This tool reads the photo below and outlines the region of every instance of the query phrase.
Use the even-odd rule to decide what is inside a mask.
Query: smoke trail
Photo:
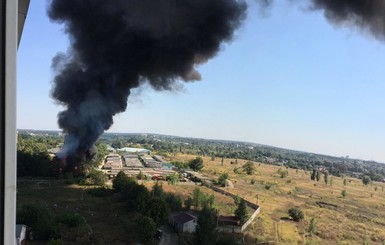
[[[66,33],[70,36],[71,47],[66,54],[58,54],[53,60],[52,65],[55,75],[52,96],[67,109],[58,114],[58,125],[67,135],[60,157],[78,153],[82,154],[90,148],[102,133],[112,125],[115,114],[125,111],[130,90],[146,81],[157,90],[172,90],[178,80],[190,81],[199,80],[201,75],[194,67],[216,55],[222,43],[232,40],[234,31],[245,17],[246,3],[242,0],[86,0],[53,0],[47,12],[52,21],[64,24]]]

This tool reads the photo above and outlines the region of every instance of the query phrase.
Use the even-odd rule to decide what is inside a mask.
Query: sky
[[[302,151],[385,162],[385,73],[383,67],[385,60],[385,43],[358,29],[350,26],[336,26],[328,22],[321,12],[307,10],[306,5],[287,1],[277,1],[269,10],[262,13],[251,4],[247,18],[237,32],[231,43],[226,43],[215,57],[198,67],[203,80],[192,83],[182,83],[177,91],[156,91],[145,85],[132,91],[126,112],[114,116],[114,124],[107,132],[138,133],[154,133],[198,138],[246,141]],[[69,45],[68,37],[63,30],[63,26],[49,20],[46,13],[47,1],[33,0],[30,5],[18,52],[17,115],[17,128],[23,129],[58,130],[57,113],[65,109],[50,97],[53,75],[51,60],[59,52],[65,52]]]

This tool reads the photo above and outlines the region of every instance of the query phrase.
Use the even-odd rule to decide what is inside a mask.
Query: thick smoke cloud
[[[305,2],[308,6],[310,10],[319,11],[323,11],[327,20],[334,24],[352,27],[357,27],[372,34],[376,38],[385,42],[385,0],[288,0],[294,3],[301,2]],[[273,4],[274,0],[256,0],[257,4],[262,7],[267,7]]]
[[[53,59],[52,66],[55,73],[53,84],[52,96],[68,109],[59,113],[58,118],[59,127],[67,134],[61,153],[62,157],[75,154],[83,154],[93,145],[100,135],[112,125],[115,114],[125,111],[130,90],[146,81],[156,90],[171,90],[179,80],[189,81],[200,80],[200,75],[195,66],[215,56],[223,43],[231,40],[236,29],[245,17],[246,4],[241,0],[95,0],[52,0],[48,13],[51,20],[64,24],[66,33],[70,36],[71,46],[67,53],[58,55]]]
[[[352,25],[356,26],[368,31],[372,34],[377,38],[381,40],[385,40],[385,0],[312,0],[312,8],[318,10],[323,10],[326,18],[330,21],[337,24],[341,24]]]

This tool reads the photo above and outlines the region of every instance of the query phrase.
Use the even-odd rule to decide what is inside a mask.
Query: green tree
[[[169,184],[174,185],[179,182],[179,178],[180,179],[178,174],[176,173],[173,174],[168,176],[167,175],[167,180]]]
[[[173,211],[181,211],[182,209],[182,199],[179,195],[175,195],[171,193],[166,193],[165,195],[165,199],[169,206],[172,212]]]
[[[289,216],[295,221],[298,222],[303,219],[304,219],[304,215],[302,210],[298,208],[290,208],[288,211]]]
[[[364,177],[363,175],[362,181],[364,185],[367,185],[371,183],[371,178],[370,177],[365,175]]]
[[[153,197],[159,198],[163,198],[164,196],[164,191],[162,185],[157,182],[156,182],[154,186],[153,185],[151,193]]]
[[[247,220],[248,218],[248,216],[246,208],[246,203],[244,199],[242,198],[239,203],[237,208],[234,213],[236,217],[240,220],[242,226]]]
[[[199,188],[197,187],[195,187],[193,191],[192,204],[195,208],[198,208],[199,204],[201,203],[203,198],[203,194]]]
[[[243,170],[249,175],[250,175],[254,174],[255,170],[255,167],[253,162],[249,161],[243,165]]]
[[[200,212],[198,218],[197,223],[196,230],[194,234],[194,244],[197,245],[210,245],[215,244],[218,235],[216,229],[216,212],[214,209],[207,206],[204,206]]]
[[[111,144],[112,147],[116,149],[120,149],[124,147],[125,145],[125,143],[123,139],[118,139],[114,140]]]
[[[205,206],[212,207],[213,207],[215,201],[215,197],[212,193],[211,195],[202,194],[202,196],[200,204],[201,207]]]
[[[156,233],[156,224],[152,218],[144,216],[145,217],[141,217],[137,222],[137,233],[139,237],[141,242],[145,244],[152,244],[153,242],[154,237]]]
[[[194,159],[189,161],[189,166],[192,170],[197,171],[199,171],[204,167],[203,160],[201,157],[197,157]]]
[[[318,169],[316,172],[316,180],[319,181],[320,181],[320,172]]]
[[[328,172],[325,171],[324,174],[324,181],[327,186],[329,178],[328,176]]]
[[[316,169],[313,169],[311,176],[311,180],[315,181],[317,172],[316,173]]]
[[[184,202],[184,206],[186,211],[189,211],[191,208],[192,202],[193,204],[193,200],[189,195],[186,200]]]
[[[164,199],[158,198],[153,198],[147,203],[147,207],[146,210],[144,210],[143,214],[153,219],[157,226],[158,227],[161,225],[165,224],[167,222],[170,211],[169,207],[167,203]]]
[[[128,176],[122,171],[120,171],[115,178],[114,178],[112,182],[113,184],[112,186],[115,191],[117,192],[121,192],[125,185],[126,186],[130,180]]]
[[[218,184],[224,187],[226,186],[226,181],[228,178],[229,177],[227,172],[222,174],[221,174],[219,178],[218,179]]]
[[[91,169],[88,176],[90,179],[92,184],[100,186],[103,186],[107,180],[107,175],[103,172],[95,169]]]

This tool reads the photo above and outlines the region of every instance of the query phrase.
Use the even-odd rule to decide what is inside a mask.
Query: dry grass
[[[302,170],[288,169],[289,175],[285,178],[281,178],[277,173],[279,166],[255,163],[256,169],[255,175],[237,174],[232,171],[236,167],[241,167],[246,161],[238,159],[238,164],[234,164],[235,159],[225,159],[222,167],[220,157],[213,161],[208,157],[203,157],[205,165],[202,173],[216,180],[224,172],[228,172],[230,180],[234,183],[235,188],[227,190],[253,202],[259,203],[262,211],[253,225],[249,226],[247,233],[250,243],[255,243],[255,237],[260,241],[264,241],[276,244],[304,244],[312,240],[314,244],[362,244],[366,241],[372,244],[381,244],[385,239],[385,184],[376,182],[371,186],[363,186],[361,180],[347,177],[347,186],[343,186],[343,178],[333,176],[333,186],[326,185],[323,180],[323,175],[319,182],[310,180],[310,173]],[[299,207],[305,212],[305,220],[298,223],[287,221],[287,210],[291,207]],[[317,233],[310,237],[307,231],[310,218],[314,216],[317,220]],[[175,157],[180,160],[188,160],[196,156],[179,154]],[[344,199],[341,195],[342,190],[346,190],[347,195]],[[265,187],[267,184],[272,186],[268,191]],[[326,204],[320,206],[317,202],[322,202]],[[251,184],[252,179],[255,183]]]

